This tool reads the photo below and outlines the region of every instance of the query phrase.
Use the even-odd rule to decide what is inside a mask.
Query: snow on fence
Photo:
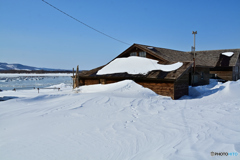
[[[40,89],[42,90],[43,89],[54,89],[52,90],[57,89],[59,92],[60,88],[55,88],[57,87],[51,88],[40,88],[30,87],[27,87],[23,88],[14,88],[13,91],[19,90],[30,89],[37,89],[38,90],[38,94]]]

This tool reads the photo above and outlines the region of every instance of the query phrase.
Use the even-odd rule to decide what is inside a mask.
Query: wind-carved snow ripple
[[[239,122],[239,95],[233,95],[229,96],[227,90],[221,95],[222,89],[220,91],[201,98],[174,100],[174,101],[169,98],[154,95],[146,97],[138,97],[138,93],[128,96],[127,92],[111,95],[111,92],[107,93],[89,93],[63,94],[59,96],[46,97],[48,96],[39,97],[33,100],[21,98],[2,103],[9,106],[1,108],[0,119],[1,123],[0,128],[0,135],[2,135],[1,146],[1,154],[6,157],[11,153],[19,153],[15,156],[27,157],[26,156],[37,159],[80,159],[96,159],[109,160],[114,159],[118,160],[127,159],[135,160],[156,159],[160,159],[183,160],[188,159],[195,160],[210,159],[210,152],[228,152],[239,152],[240,148],[240,142],[239,135],[240,131]],[[47,112],[49,115],[40,116]],[[228,160],[232,157],[226,157]]]

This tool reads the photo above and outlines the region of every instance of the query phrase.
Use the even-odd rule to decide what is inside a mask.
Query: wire
[[[98,30],[92,27],[81,21],[76,18],[75,18],[72,16],[61,10],[49,3],[43,0],[42,1],[44,2],[55,9],[69,17],[80,23],[93,30],[99,33],[112,39],[125,44],[127,45],[131,45],[130,44],[122,41],[113,37]]]

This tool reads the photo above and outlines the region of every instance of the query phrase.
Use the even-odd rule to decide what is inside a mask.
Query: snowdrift
[[[171,98],[159,96],[154,93],[150,90],[142,87],[130,80],[126,80],[115,84],[84,86],[72,91],[71,87],[64,84],[57,85],[54,87],[61,87],[61,91],[48,90],[38,93],[33,90],[25,90],[13,92],[7,91],[0,92],[0,96],[13,96],[18,98],[0,102],[0,159],[9,160],[26,160],[30,159],[39,160],[45,159],[72,160],[84,159],[117,160],[127,159],[136,160],[184,160],[189,159],[193,160],[214,159],[236,159],[236,156],[218,156],[212,157],[210,152],[217,152],[240,153],[240,120],[239,116],[240,112],[240,81],[234,82],[228,82],[223,84],[213,80],[208,86],[190,87],[190,95],[183,97],[179,100],[171,100]]]
[[[103,94],[115,96],[124,97],[144,98],[155,97],[153,96],[158,96],[156,93],[151,90],[147,88],[145,88],[131,80],[125,80],[116,83],[110,84],[101,85],[103,84],[98,84],[86,86],[82,86],[74,90],[77,92],[80,93],[90,93]]]

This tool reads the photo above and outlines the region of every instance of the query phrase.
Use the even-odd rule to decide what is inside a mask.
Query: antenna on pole
[[[193,45],[192,50],[194,53],[194,60],[195,58],[195,36],[197,33],[197,31],[193,32],[195,31],[192,31],[192,34],[194,34],[194,47]]]
[[[195,50],[195,36],[197,33],[197,31],[193,32],[195,31],[192,31],[192,34],[194,34],[194,46],[192,46],[192,52],[194,53],[193,62],[194,60],[193,68],[192,81],[192,86],[194,85],[194,81],[195,69],[195,65],[196,67],[195,62],[195,57],[196,59]]]

